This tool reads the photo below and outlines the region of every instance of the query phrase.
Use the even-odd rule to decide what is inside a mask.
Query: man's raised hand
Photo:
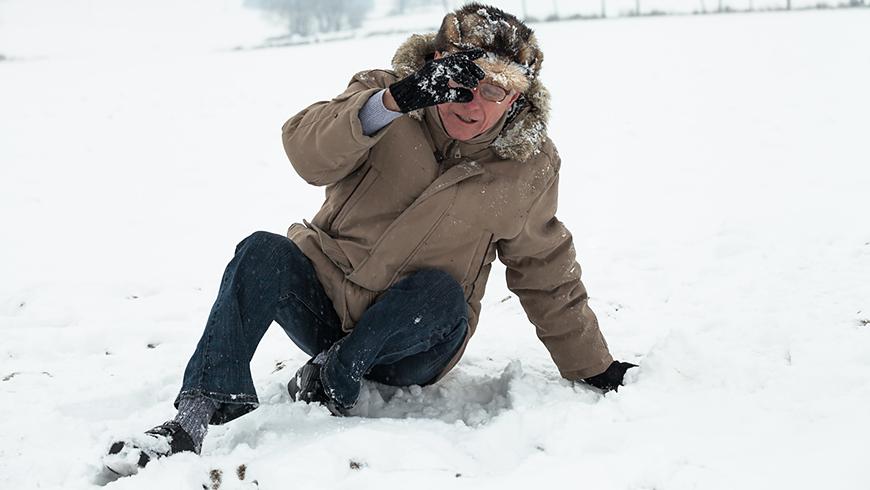
[[[473,100],[473,94],[469,88],[476,87],[485,76],[484,71],[473,62],[486,53],[481,49],[459,52],[426,62],[424,66],[414,73],[405,78],[394,83],[389,88],[389,92],[401,112],[405,113],[418,109],[439,104],[451,102],[465,103]],[[454,81],[457,86],[450,87],[449,80]]]

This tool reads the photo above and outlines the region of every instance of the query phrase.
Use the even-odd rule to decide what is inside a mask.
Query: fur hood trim
[[[547,126],[550,110],[550,94],[536,76],[509,110],[504,127],[491,146],[498,156],[505,159],[513,159],[523,162],[538,154],[541,150],[547,138]],[[436,50],[435,45],[436,32],[427,34],[414,34],[399,47],[392,60],[393,68],[399,77],[403,78],[415,72],[424,65],[427,60],[432,58]],[[419,120],[423,118],[423,110],[418,110],[409,114]],[[481,67],[494,77],[498,74],[487,71],[488,63],[484,62]],[[491,56],[487,56],[476,61],[487,60]]]

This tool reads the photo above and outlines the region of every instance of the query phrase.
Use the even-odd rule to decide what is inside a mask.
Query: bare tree
[[[245,4],[250,7],[258,8],[283,18],[287,25],[289,33],[302,36],[308,36],[316,32],[333,32],[345,29],[360,27],[366,13],[373,7],[373,0],[320,0],[316,2],[305,0],[245,0]]]
[[[392,15],[403,15],[417,8],[435,5],[441,5],[445,11],[451,10],[450,2],[447,0],[395,0],[395,7],[391,12]]]
[[[312,2],[312,6],[318,25],[318,32],[334,32],[342,29],[342,23],[345,18],[346,13],[342,10],[345,2],[341,0],[320,0],[317,2]]]
[[[350,2],[346,9],[349,27],[353,28],[357,28],[361,27],[366,15],[373,5],[373,0],[355,0]]]

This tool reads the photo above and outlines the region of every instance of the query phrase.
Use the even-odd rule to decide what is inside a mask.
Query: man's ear
[[[516,91],[515,90],[513,94],[508,101],[508,106],[510,107],[519,97],[521,95],[520,92]]]
[[[439,59],[443,57],[443,54],[439,51],[435,51],[434,55],[434,59]]]

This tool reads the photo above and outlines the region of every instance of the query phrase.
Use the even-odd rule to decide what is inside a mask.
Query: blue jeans
[[[363,378],[394,386],[424,385],[432,382],[446,367],[461,345],[467,332],[468,314],[462,287],[447,273],[436,270],[418,271],[393,285],[366,311],[351,333],[345,334],[331,301],[317,278],[313,265],[292,241],[283,236],[265,232],[256,232],[237,245],[235,255],[226,268],[203,334],[186,368],[181,390],[175,402],[176,408],[182,397],[204,396],[217,402],[220,407],[209,422],[220,425],[257,408],[258,401],[249,366],[255,351],[267,328],[276,321],[298,347],[312,357],[328,350],[321,377],[326,389],[342,406],[352,406],[358,398]]]

